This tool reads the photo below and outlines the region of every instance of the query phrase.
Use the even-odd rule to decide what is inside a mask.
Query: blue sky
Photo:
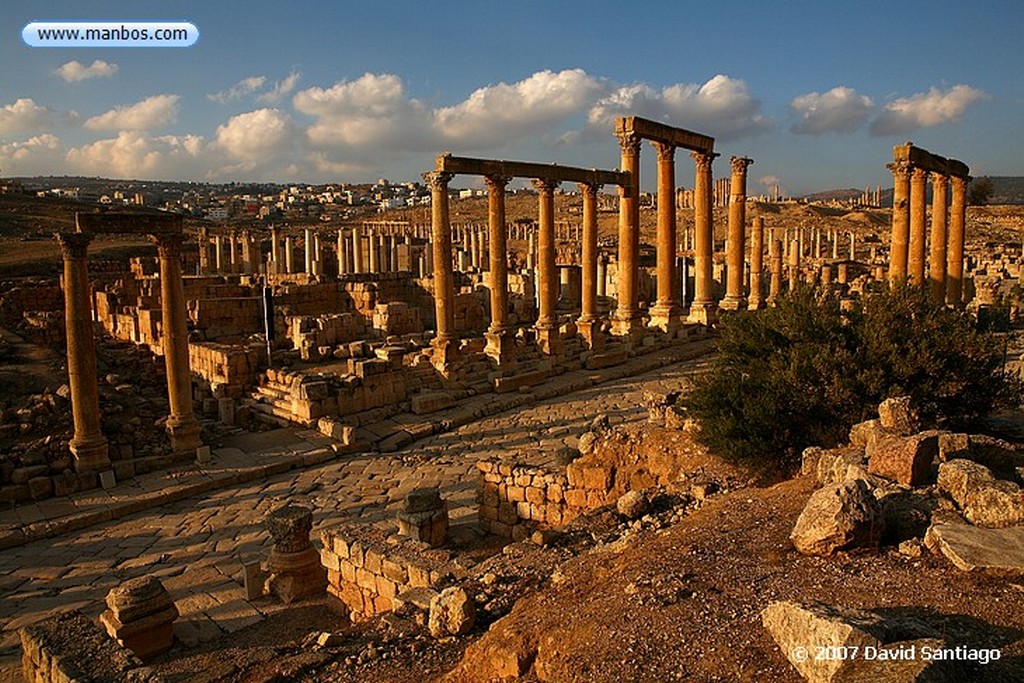
[[[892,183],[885,166],[893,145],[909,140],[933,152],[964,160],[975,175],[1024,175],[1024,2],[905,1],[897,2],[649,2],[563,1],[385,2],[59,2],[4,0],[0,8],[0,175],[69,174],[210,181],[250,180],[319,182],[416,179],[443,150],[466,155],[614,168],[620,158],[611,123],[615,116],[638,114],[714,136],[722,156],[750,155],[751,194],[779,182],[788,193]],[[200,41],[191,48],[29,48],[20,40],[21,28],[31,20],[188,20],[200,28]],[[683,153],[677,154],[678,184],[692,187],[692,165]],[[643,153],[642,184],[653,188],[654,152]],[[728,161],[717,161],[716,176],[728,175]]]

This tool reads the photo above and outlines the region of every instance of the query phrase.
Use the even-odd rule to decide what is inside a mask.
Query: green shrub
[[[810,445],[834,446],[845,441],[852,424],[873,417],[878,403],[889,396],[910,395],[924,421],[938,425],[967,423],[989,412],[997,402],[1018,399],[1017,382],[1002,375],[1002,342],[989,333],[978,332],[972,319],[963,312],[932,304],[924,287],[898,287],[872,295],[843,312],[836,297],[804,287],[778,299],[776,307],[763,311],[738,313],[723,320],[716,357],[709,372],[697,379],[688,407],[699,423],[698,439],[723,457],[748,464],[767,476],[790,474],[798,467],[801,450]]]

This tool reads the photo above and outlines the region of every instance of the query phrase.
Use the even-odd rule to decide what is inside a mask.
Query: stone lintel
[[[629,174],[624,172],[572,167],[556,164],[480,159],[453,156],[449,153],[436,157],[435,171],[456,174],[545,179],[554,181],[573,182],[597,185],[614,185],[625,186],[629,184]]]
[[[174,214],[155,214],[112,212],[102,212],[92,213],[76,212],[76,228],[81,232],[116,234],[146,234],[158,236],[181,235],[183,222],[182,216]]]
[[[645,139],[691,150],[704,153],[712,153],[714,148],[714,138],[684,129],[634,116],[617,118],[615,132],[617,136],[634,133]]]
[[[908,162],[914,166],[930,172],[934,172],[956,177],[969,178],[969,167],[961,161],[954,159],[950,159],[934,154],[907,142],[902,145],[896,145],[893,149],[893,157],[895,162]]]

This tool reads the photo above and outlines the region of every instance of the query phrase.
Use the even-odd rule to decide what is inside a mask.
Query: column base
[[[601,329],[602,325],[601,321],[596,319],[585,320],[581,319],[576,322],[577,332],[583,340],[586,347],[590,350],[596,353],[604,352],[606,335]]]
[[[110,463],[108,448],[108,441],[102,434],[91,438],[79,439],[73,438],[68,446],[74,457],[74,465],[76,472],[108,470]]]
[[[767,308],[767,301],[763,298],[751,298],[748,302],[747,306],[748,310],[762,310]]]
[[[689,314],[687,318],[688,321],[708,326],[712,326],[716,322],[718,307],[714,301],[706,302],[694,302],[691,304]]]
[[[616,311],[611,318],[611,334],[618,336],[624,336],[632,338],[642,332],[643,323],[639,311]]]
[[[747,307],[747,301],[741,297],[732,297],[728,296],[720,302],[719,307],[721,310],[734,311],[745,310]]]
[[[166,430],[170,439],[172,450],[175,453],[184,453],[190,451],[195,451],[202,443],[200,437],[200,428],[198,423],[193,416],[192,418],[181,421],[172,421],[174,418],[169,418],[166,425]]]
[[[458,354],[458,340],[450,337],[436,337],[432,342],[431,364],[439,371],[446,376],[451,369],[451,365],[455,360]]]
[[[657,304],[649,310],[650,318],[650,322],[648,326],[654,328],[658,328],[668,334],[673,334],[681,325],[680,309],[674,304]]]
[[[561,350],[561,341],[558,328],[551,325],[551,327],[536,327],[535,331],[538,347],[542,354],[551,356],[558,355]]]
[[[486,343],[484,353],[491,358],[501,367],[510,367],[515,365],[516,357],[515,340],[510,330],[506,329],[490,331],[485,333]]]

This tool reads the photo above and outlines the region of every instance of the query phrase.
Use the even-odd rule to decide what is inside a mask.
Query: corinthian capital
[[[674,157],[676,149],[675,146],[667,143],[656,141],[651,141],[657,153],[658,161],[674,161]]]
[[[627,132],[616,133],[623,152],[633,154],[635,155],[639,153],[642,140],[640,136],[634,132],[631,131]]]
[[[506,186],[513,179],[509,176],[503,176],[495,174],[490,175],[485,175],[484,180],[489,193],[496,194],[504,194]]]
[[[550,194],[561,184],[558,180],[543,178],[545,179],[533,179],[532,182],[533,186],[542,194]]]
[[[63,259],[83,259],[87,257],[87,248],[93,237],[92,234],[76,232],[74,233],[64,232],[54,234],[61,248]]]
[[[691,151],[690,155],[694,160],[696,170],[700,172],[710,172],[712,163],[717,154],[713,153],[708,153],[695,151]]]
[[[909,179],[913,167],[909,161],[897,161],[886,164],[886,168],[890,170],[896,179],[903,180]]]
[[[443,171],[434,171],[421,174],[424,180],[432,191],[436,191],[447,190],[447,186],[454,174]]]
[[[730,160],[733,175],[734,174],[746,175],[748,166],[754,163],[753,159],[750,158],[733,156]]]

